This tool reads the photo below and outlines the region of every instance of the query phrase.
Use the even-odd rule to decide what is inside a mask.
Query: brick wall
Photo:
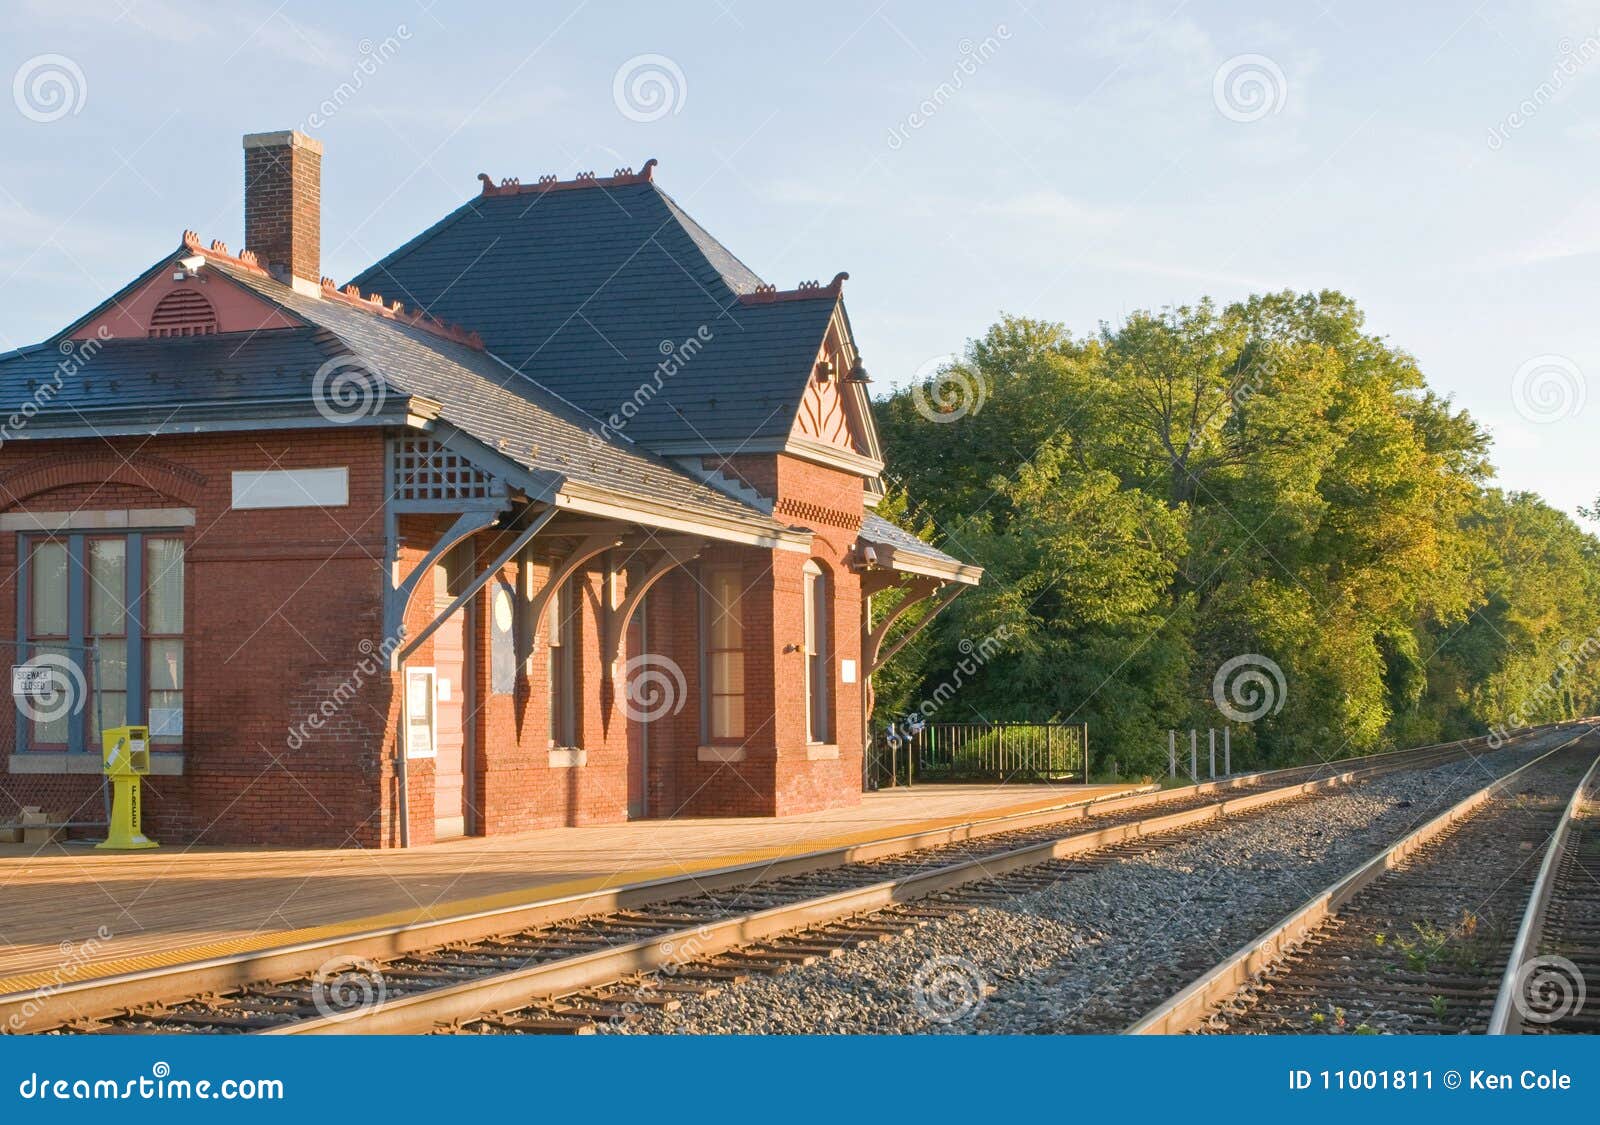
[[[146,824],[162,842],[391,846],[398,844],[401,692],[382,666],[383,445],[376,430],[13,444],[0,449],[0,511],[192,507],[197,521],[186,534],[185,773],[147,781]],[[630,787],[642,788],[645,815],[761,816],[813,810],[859,801],[861,772],[860,593],[849,559],[855,528],[814,518],[814,558],[832,584],[832,735],[838,758],[820,758],[805,742],[804,553],[719,544],[654,586],[643,610],[643,633],[620,652],[615,677],[605,669],[605,600],[621,601],[656,556],[649,541],[596,559],[580,573],[581,607],[575,631],[577,724],[584,765],[550,763],[546,631],[521,625],[514,691],[492,691],[492,632],[487,589],[464,608],[475,694],[468,702],[470,831],[494,835],[546,827],[616,822],[628,818]],[[701,761],[699,602],[704,569],[737,565],[743,582],[747,730],[740,761]],[[350,469],[350,504],[342,509],[231,510],[231,470],[335,466]],[[861,483],[853,477],[784,456],[741,463],[744,476],[819,513],[860,511]],[[10,773],[0,784],[0,820],[33,803],[79,820],[100,818],[99,777]],[[505,545],[505,537],[485,532],[426,580],[406,612],[409,636],[426,626],[436,606]],[[651,694],[635,705],[657,713],[646,732],[624,712],[626,660],[645,654],[662,659],[668,703]],[[413,845],[434,840],[434,762],[415,758],[406,763],[408,829]],[[406,516],[399,521],[398,573],[408,573],[450,522],[446,518]],[[17,535],[0,535],[0,564],[10,579],[0,603],[0,636],[15,636]],[[556,543],[541,537],[527,580],[510,563],[500,575],[513,591],[543,585]],[[857,684],[842,683],[841,659],[857,661]],[[433,663],[431,640],[409,659],[415,667]]]
[[[13,441],[0,450],[0,509],[7,512],[169,507],[193,507],[196,525],[185,532],[184,775],[147,778],[144,814],[149,834],[162,842],[341,844],[377,844],[379,755],[390,690],[388,676],[366,677],[353,692],[346,686],[381,632],[382,442],[376,431],[354,430],[55,442]],[[232,511],[231,472],[236,469],[312,468],[348,466],[351,502],[344,508]],[[0,820],[26,804],[78,819],[102,817],[99,777],[7,773],[0,782]],[[0,533],[0,637],[16,637],[18,535]],[[343,701],[325,716],[320,708],[336,691]],[[303,725],[315,713],[319,729]]]

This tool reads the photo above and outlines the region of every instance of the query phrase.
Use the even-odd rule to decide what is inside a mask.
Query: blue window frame
[[[18,591],[18,618],[21,659],[53,654],[83,664],[91,647],[99,652],[95,667],[79,669],[91,695],[83,707],[41,721],[18,714],[17,749],[98,753],[99,725],[149,724],[154,748],[177,749],[183,734],[184,546],[180,531],[151,529],[131,532],[90,530],[22,535],[20,542],[21,576]]]

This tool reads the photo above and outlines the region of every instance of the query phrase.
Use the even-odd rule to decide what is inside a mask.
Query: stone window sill
[[[584,749],[570,748],[549,749],[547,761],[550,768],[568,768],[581,767],[587,765],[587,753]]]
[[[12,774],[97,775],[102,774],[102,760],[100,754],[70,753],[63,751],[33,751],[10,753],[8,763],[8,772]],[[182,776],[184,772],[184,752],[156,750],[150,754],[150,776]]]
[[[702,745],[697,748],[697,760],[704,762],[738,762],[746,760],[746,751],[743,745]]]
[[[839,746],[835,744],[812,743],[807,745],[806,752],[807,759],[812,761],[823,760],[837,760],[840,756]]]

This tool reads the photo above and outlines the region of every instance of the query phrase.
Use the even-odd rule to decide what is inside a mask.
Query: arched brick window
[[[216,310],[204,295],[193,289],[177,289],[162,298],[153,311],[148,331],[150,337],[190,336],[216,333],[217,329]]]

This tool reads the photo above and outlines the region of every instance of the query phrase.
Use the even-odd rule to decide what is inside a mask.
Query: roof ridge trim
[[[770,304],[785,301],[826,298],[836,299],[842,296],[843,282],[849,278],[849,274],[841,270],[826,287],[815,280],[803,282],[794,290],[778,290],[773,284],[759,285],[754,292],[740,295],[739,300],[742,305]]]
[[[561,180],[553,174],[541,175],[534,183],[524,184],[516,177],[503,178],[497,186],[489,174],[480,172],[477,177],[482,183],[481,196],[515,195],[597,187],[617,187],[653,182],[653,170],[659,162],[656,158],[649,158],[637,174],[631,167],[616,168],[610,177],[597,177],[593,171],[581,172],[573,180]]]

